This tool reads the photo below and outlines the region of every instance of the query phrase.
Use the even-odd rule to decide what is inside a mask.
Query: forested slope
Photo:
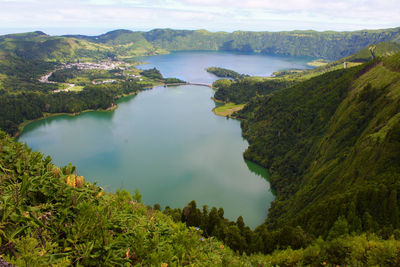
[[[375,45],[371,45],[350,56],[331,62],[323,64],[317,68],[300,70],[298,69],[278,71],[274,73],[272,77],[242,77],[234,82],[230,80],[222,79],[218,80],[213,83],[213,87],[217,90],[214,96],[215,99],[224,102],[233,102],[237,104],[245,103],[249,101],[254,97],[260,95],[266,95],[271,93],[274,91],[286,88],[293,85],[323,74],[329,72],[345,68],[345,63],[347,68],[361,64],[380,57],[387,57],[395,54],[400,51],[400,44],[389,42],[383,42]]]
[[[352,68],[333,70],[307,80],[279,79],[268,81],[246,78],[237,82],[223,81],[236,91],[218,90],[215,97],[239,103],[249,102],[238,115],[243,121],[243,133],[250,145],[244,157],[271,169],[271,183],[277,194],[265,223],[253,231],[246,227],[240,217],[235,223],[223,218],[223,209],[198,209],[193,202],[183,209],[165,209],[162,213],[140,203],[140,193],[133,196],[126,192],[106,193],[97,185],[84,182],[71,165],[60,169],[38,152],[33,152],[0,131],[0,253],[4,259],[18,265],[120,265],[124,264],[163,265],[276,266],[343,264],[355,266],[399,266],[400,236],[399,198],[400,181],[400,53],[389,56],[399,50],[397,44],[387,43],[375,48],[368,47],[356,55],[355,59],[367,60],[375,53],[374,60]],[[55,85],[38,83],[38,77],[57,66],[57,61],[72,60],[79,58],[112,58],[116,55],[131,55],[129,47],[142,43],[151,44],[143,52],[179,44],[181,51],[193,47],[247,51],[241,44],[243,35],[256,45],[259,37],[252,39],[252,33],[212,33],[198,31],[154,30],[144,35],[127,31],[117,31],[103,35],[100,39],[85,37],[51,38],[40,32],[0,37],[0,45],[4,51],[0,53],[0,126],[15,134],[19,122],[39,117],[48,112],[77,112],[90,108],[105,108],[110,106],[118,96],[144,89],[144,85],[134,81],[120,82],[110,85],[91,85],[78,93],[71,92],[52,94]],[[399,29],[346,33],[317,33],[327,36],[339,34],[343,43],[338,49],[345,54],[373,40],[391,40],[396,38]],[[282,43],[317,34],[313,32],[282,33]],[[109,46],[127,48],[120,54],[116,54]],[[254,254],[250,256],[234,254],[233,249],[239,253],[266,253],[271,255]],[[160,76],[154,69],[143,73],[152,76]],[[190,226],[200,226],[202,231],[186,227],[181,221]],[[222,39],[230,45],[213,46]],[[76,52],[83,47],[89,53],[83,54]],[[383,58],[376,58],[377,53],[388,56]],[[195,45],[202,35],[203,43]],[[228,39],[235,35],[238,39]]]
[[[88,40],[65,37],[55,37],[49,36],[42,32],[32,32],[20,34],[12,34],[0,36],[0,129],[14,135],[19,131],[18,126],[25,121],[40,118],[49,113],[76,113],[90,109],[106,109],[113,105],[118,97],[136,92],[147,87],[152,83],[141,82],[127,75],[123,77],[121,69],[114,71],[112,70],[105,76],[116,81],[112,84],[96,85],[92,83],[94,78],[82,86],[85,90],[80,92],[62,91],[66,85],[39,81],[40,77],[50,72],[60,68],[62,63],[79,62],[87,62],[114,61],[121,57],[127,57],[138,54],[144,55],[154,48],[138,44],[116,45],[111,41],[105,44],[93,42]],[[173,83],[180,80],[169,79],[164,81]]]
[[[337,59],[351,55],[355,53],[369,45],[384,42],[399,42],[400,28],[392,28],[394,29],[368,30],[349,32],[336,32],[330,31],[326,32],[306,31],[270,32],[253,32],[237,31],[232,33],[222,32],[211,32],[204,30],[187,30],[157,29],[146,32],[134,32],[127,30],[120,30],[114,31],[98,36],[71,36],[73,37],[88,40],[99,43],[103,43],[126,44],[130,42],[138,42],[144,45],[166,50],[171,51],[178,50],[214,50],[248,52],[259,52],[269,54],[299,56],[306,56],[333,59]]]
[[[345,224],[337,224],[328,240],[316,239],[306,247],[294,250],[289,248],[283,250],[264,248],[270,255],[254,254],[249,256],[236,253],[225,244],[215,239],[202,236],[202,230],[178,222],[141,202],[141,195],[137,190],[133,196],[125,190],[114,193],[104,192],[100,186],[85,181],[84,177],[78,175],[72,165],[60,168],[53,164],[50,157],[45,157],[39,152],[34,152],[21,143],[17,143],[0,130],[0,264],[7,262],[20,266],[139,266],[279,266],[344,264],[356,266],[395,266],[399,263],[400,242],[394,239],[384,240],[372,234],[349,235]],[[257,240],[270,244],[273,236],[281,242],[297,242],[286,232],[271,236],[265,230],[257,235]],[[225,230],[227,244],[243,246],[242,240],[230,230],[236,228],[246,231],[241,224],[230,223]],[[218,227],[222,219],[218,211],[217,216],[212,217],[213,210],[208,217],[208,226]]]
[[[300,225],[305,231],[317,235],[327,236],[331,228],[339,218],[347,221],[351,231],[358,232],[370,231],[388,234],[399,228],[399,199],[397,195],[400,184],[400,77],[399,70],[400,54],[390,57],[373,61],[357,67],[330,72],[270,95],[253,99],[239,114],[243,121],[243,135],[249,140],[250,146],[244,154],[246,158],[254,161],[270,169],[272,173],[271,182],[277,193],[277,198],[271,208],[266,223],[271,228],[278,228],[282,225]]]

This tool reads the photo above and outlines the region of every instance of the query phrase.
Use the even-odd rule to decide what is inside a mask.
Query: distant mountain
[[[156,29],[146,32],[136,32],[128,30],[114,30],[98,36],[72,35],[53,37],[39,31],[19,34],[12,34],[0,36],[0,51],[9,52],[26,57],[40,58],[48,61],[96,60],[103,58],[128,58],[143,55],[152,55],[171,51],[194,50],[230,51],[243,52],[253,52],[278,55],[301,56],[307,56],[334,60],[352,55],[369,46],[384,42],[392,42],[392,47],[400,43],[400,28],[371,30],[348,32],[327,32],[305,31],[277,32],[249,32],[237,31],[232,33],[222,32],[211,32],[204,30],[188,30]],[[359,55],[363,58],[368,55],[368,51]],[[379,53],[379,49],[375,52]]]
[[[119,30],[96,36],[52,37],[40,32],[0,36],[0,127],[14,134],[21,122],[41,117],[44,113],[77,112],[87,109],[108,108],[118,96],[144,89],[146,85],[133,82],[90,86],[78,93],[52,93],[57,85],[39,83],[38,77],[55,68],[61,62],[80,60],[125,59],[138,55],[154,54],[168,50],[215,50],[240,51],[336,58],[344,54],[348,57],[296,76],[268,80],[247,78],[237,81],[227,81],[233,85],[216,93],[221,99],[248,104],[237,114],[242,121],[243,136],[250,142],[244,157],[269,169],[271,173],[270,184],[277,194],[264,224],[251,231],[240,218],[234,223],[224,218],[222,209],[200,210],[193,203],[182,210],[165,209],[164,214],[140,203],[140,193],[132,196],[127,192],[105,193],[96,184],[84,183],[83,177],[77,176],[72,165],[61,168],[52,165],[50,157],[46,158],[0,132],[0,223],[0,249],[4,260],[17,265],[62,266],[75,265],[188,265],[337,266],[399,266],[400,234],[400,77],[399,28],[386,30],[347,32],[324,32],[302,31],[273,33],[237,32],[233,33],[160,29],[145,33]],[[353,62],[352,67],[344,68],[343,61]],[[268,255],[250,254],[255,252],[272,253]],[[182,220],[192,228],[176,222]],[[158,74],[154,68],[149,74]]]
[[[0,40],[9,39],[23,39],[35,37],[43,37],[48,36],[46,37],[50,36],[41,31],[35,31],[33,32],[22,33],[14,34],[9,34],[0,36]]]
[[[105,48],[96,44],[82,40],[63,37],[53,37],[38,32],[31,34],[0,36],[0,52],[11,54],[21,58],[38,60],[66,62],[79,60],[98,60],[110,56],[110,49]]]
[[[237,31],[232,33],[220,32],[215,33],[204,30],[184,30],[162,29],[155,29],[148,32],[135,32],[127,30],[118,30],[97,36],[67,36],[95,42],[118,45],[125,44],[132,42],[138,42],[158,48],[166,50],[216,50],[246,52],[257,52],[269,54],[318,57],[332,59],[337,59],[351,55],[359,51],[368,45],[375,44],[382,42],[395,42],[400,43],[400,28],[391,28],[393,29],[373,30],[368,30],[349,32],[337,32],[329,31],[325,32],[309,31],[265,32],[253,32]]]
[[[83,39],[91,42],[108,44],[115,45],[121,45],[128,44],[134,42],[147,42],[142,33],[138,32],[134,32],[129,30],[114,30],[101,35],[95,36],[73,35],[66,35],[63,37],[67,37],[79,39]]]

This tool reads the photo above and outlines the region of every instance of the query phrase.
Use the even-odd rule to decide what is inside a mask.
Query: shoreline
[[[31,123],[35,122],[40,120],[63,115],[72,116],[77,116],[87,112],[97,111],[100,112],[110,112],[114,111],[118,108],[118,104],[112,104],[111,106],[105,109],[88,109],[73,113],[64,113],[66,112],[60,113],[43,113],[43,116],[40,117],[35,119],[29,120],[23,122],[18,125],[18,131],[11,137],[15,138],[18,138],[22,133],[25,127]],[[193,83],[188,83],[177,83],[169,84],[161,83],[155,84],[150,87],[143,88],[143,90],[150,90],[156,87],[161,86],[167,87],[171,86],[192,85],[204,86],[212,88],[212,86],[210,85],[198,83],[199,84]],[[139,94],[142,90],[140,90],[127,94],[122,95],[117,97],[116,100],[117,101],[120,99],[125,97]]]
[[[71,113],[64,113],[66,112],[60,113],[44,113],[43,112],[44,116],[34,119],[25,121],[21,123],[18,127],[18,132],[13,135],[13,138],[18,138],[21,134],[26,126],[34,122],[53,117],[61,116],[64,115],[73,117],[76,116],[80,115],[84,113],[96,111],[101,112],[110,112],[116,110],[118,107],[118,105],[114,104],[113,105],[106,109],[87,109],[79,112]]]
[[[241,110],[244,108],[245,104],[238,104],[226,103],[221,101],[221,102],[218,103],[224,103],[223,105],[217,106],[212,109],[213,113],[218,116],[229,118],[236,118],[236,117],[231,115],[235,113],[236,112]],[[218,112],[218,108],[222,109],[224,110],[219,111]],[[228,107],[231,106],[233,107]]]
[[[73,113],[68,113],[64,112],[60,113],[43,113],[43,116],[40,117],[35,119],[25,121],[19,124],[18,128],[18,132],[17,132],[11,137],[15,138],[18,138],[21,134],[26,126],[34,122],[53,117],[61,116],[64,115],[73,117],[76,116],[80,115],[84,113],[96,111],[99,112],[112,112],[119,108],[118,104],[113,103],[111,106],[105,109],[88,109]],[[124,97],[130,96],[138,94],[138,92],[136,91],[129,94],[125,94],[120,97],[117,98],[116,101]]]

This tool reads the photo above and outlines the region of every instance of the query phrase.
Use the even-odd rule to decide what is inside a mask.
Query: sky
[[[230,32],[238,30],[251,31],[267,31],[310,30],[324,31],[328,30],[343,31],[400,27],[400,0],[274,0],[127,0],[0,0],[0,34],[41,30],[51,35],[72,34],[80,34],[95,35],[116,29],[140,30],[145,31],[157,28],[190,29],[205,29],[211,31],[225,31]]]

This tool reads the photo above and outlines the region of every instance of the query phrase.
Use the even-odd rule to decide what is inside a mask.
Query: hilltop
[[[272,77],[245,77],[235,82],[227,80],[218,80],[213,83],[213,87],[218,89],[214,96],[216,100],[229,103],[242,104],[246,103],[257,95],[267,95],[276,90],[283,89],[329,72],[357,66],[377,58],[387,57],[400,52],[400,44],[391,42],[384,42],[367,46],[355,54],[330,62],[326,62],[322,60],[317,60],[316,62],[317,68],[301,70],[295,69],[275,72]]]
[[[369,30],[349,32],[337,32],[329,31],[325,32],[309,31],[265,32],[254,32],[236,31],[232,33],[222,32],[211,32],[204,30],[188,30],[156,29],[146,32],[135,32],[127,30],[119,30],[113,31],[97,36],[68,36],[105,44],[111,43],[121,45],[138,42],[150,46],[161,49],[170,51],[191,50],[211,50],[224,51],[253,52],[269,54],[297,56],[307,56],[319,58],[325,58],[333,60],[349,56],[370,45],[382,42],[391,42],[400,43],[400,28],[392,28],[394,29],[373,30]]]
[[[268,95],[252,99],[238,115],[243,120],[243,134],[249,141],[250,145],[244,154],[245,158],[252,160],[270,169],[272,173],[271,184],[276,190],[277,198],[269,213],[266,223],[269,227],[276,228],[286,224],[302,226],[306,231],[318,236],[327,236],[335,221],[343,218],[347,221],[350,231],[358,233],[368,231],[390,233],[399,228],[398,203],[397,193],[400,177],[399,144],[399,105],[400,75],[399,70],[400,52],[393,56],[372,61],[356,67],[330,72]]]
[[[314,32],[254,33],[250,32],[212,33],[206,31],[154,30],[146,33],[118,30],[98,36],[77,36],[53,37],[40,32],[0,36],[0,127],[11,133],[17,132],[19,123],[57,112],[78,113],[87,109],[108,109],[119,96],[139,92],[155,82],[167,82],[156,69],[139,72],[121,64],[124,69],[96,70],[60,69],[51,76],[51,81],[83,83],[82,91],[54,93],[59,85],[39,82],[39,78],[66,62],[87,61],[132,62],[131,56],[186,49],[240,51],[324,57],[337,60],[311,70],[281,73],[272,78],[244,77],[236,81],[220,80],[216,82],[215,99],[238,104],[244,108],[232,115],[242,120],[243,136],[250,142],[244,157],[269,169],[276,196],[265,222],[252,232],[239,217],[235,223],[224,218],[223,210],[199,208],[192,201],[183,210],[152,208],[141,203],[139,191],[133,196],[126,191],[104,192],[98,185],[85,182],[72,165],[60,168],[54,165],[49,158],[18,143],[0,131],[0,252],[3,259],[18,265],[124,265],[172,265],[263,266],[324,265],[329,264],[373,266],[379,265],[394,266],[399,265],[400,236],[399,193],[400,187],[400,66],[399,28],[385,30],[348,32]],[[119,81],[109,84],[91,84],[111,77]]]

